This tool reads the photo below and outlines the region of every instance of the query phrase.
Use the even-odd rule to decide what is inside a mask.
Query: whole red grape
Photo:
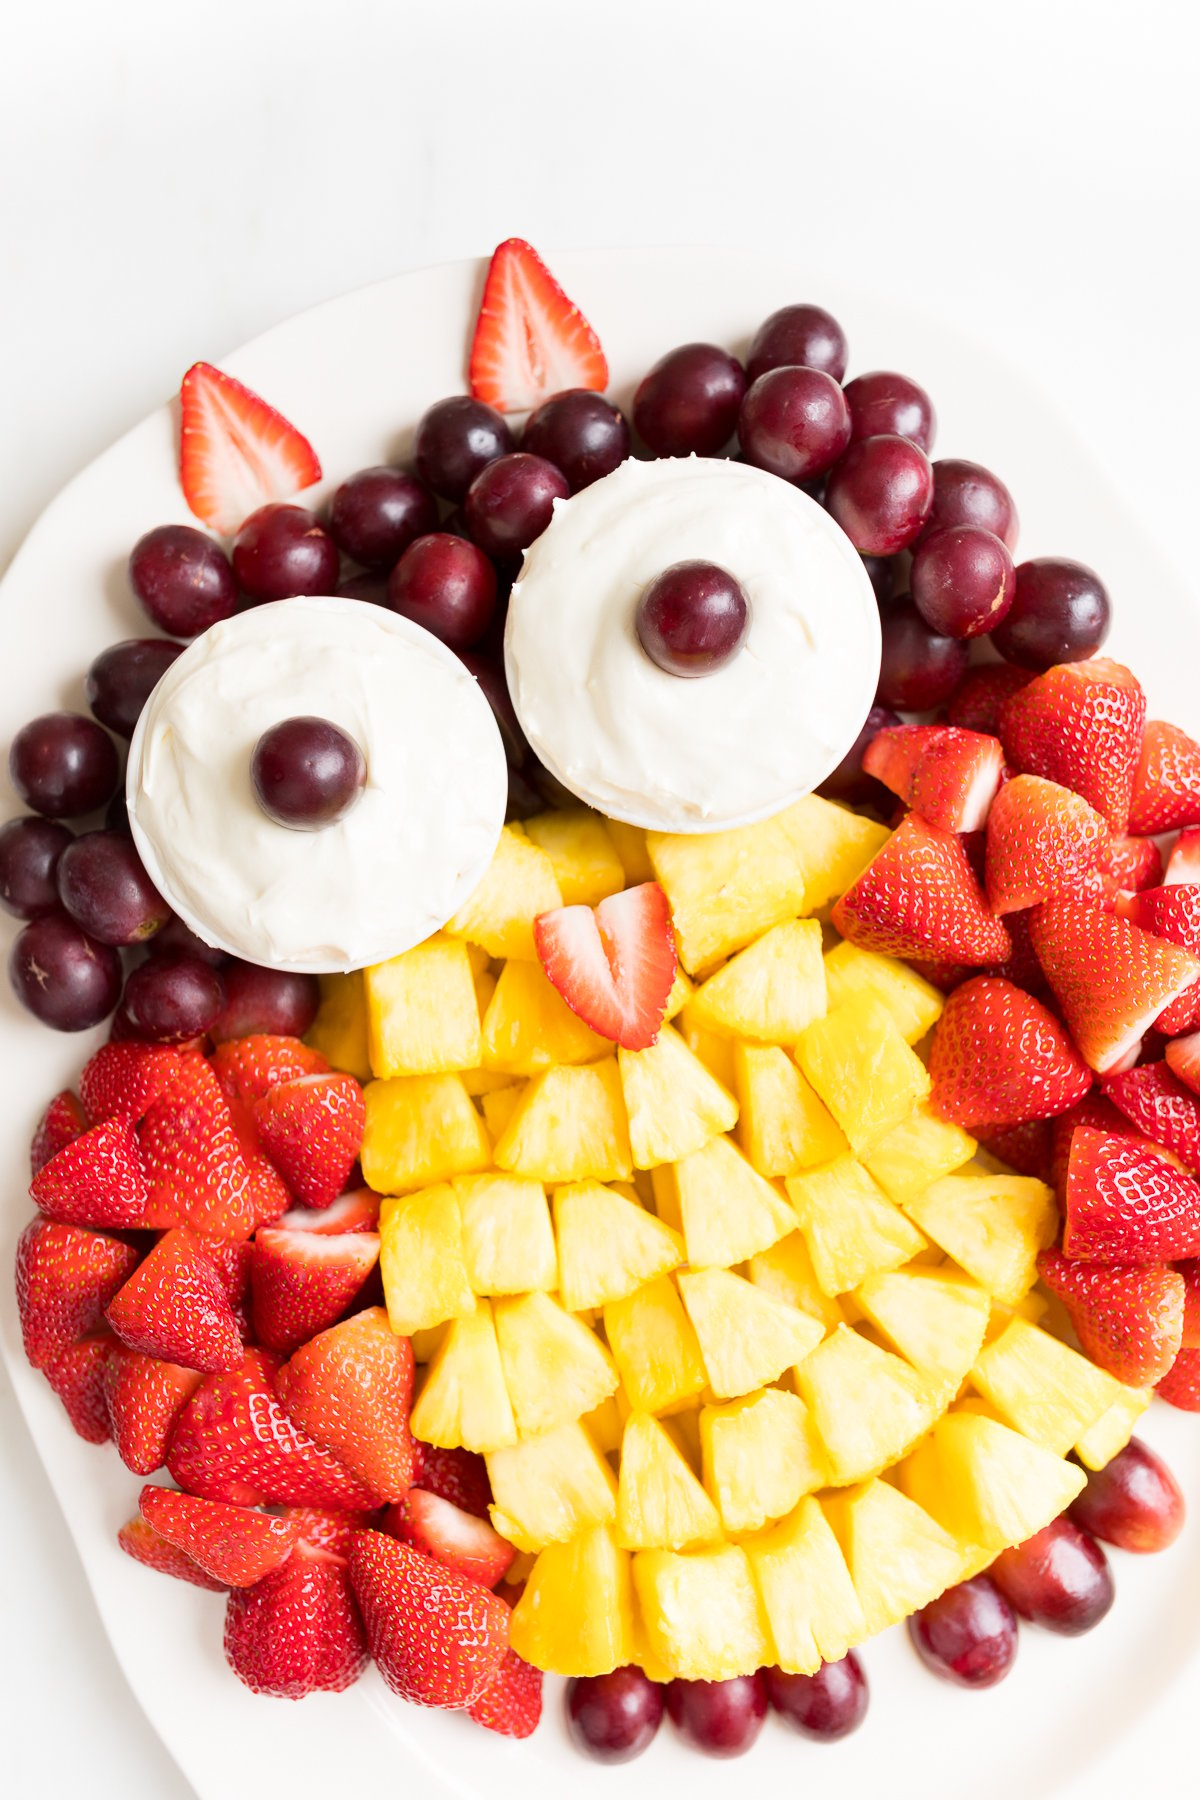
[[[514,449],[512,431],[503,415],[484,403],[465,395],[454,395],[436,402],[428,408],[417,425],[413,448],[417,471],[422,480],[449,501],[462,501],[476,476],[491,462]]]
[[[1092,1629],[1110,1611],[1115,1593],[1112,1574],[1105,1555],[1094,1537],[1063,1515],[1021,1544],[1000,1554],[987,1573],[1019,1616],[1062,1635],[1078,1635]]]
[[[909,440],[895,435],[882,435],[854,441],[828,474],[825,497],[825,507],[862,554],[892,555],[915,541],[929,513],[933,491],[932,466],[922,450]]]
[[[113,1011],[121,994],[122,966],[118,950],[90,938],[76,922],[60,911],[34,918],[17,936],[10,952],[7,972],[16,997],[37,1019],[55,1029],[74,1032],[92,1028]]]
[[[358,800],[366,784],[367,763],[359,744],[331,720],[307,715],[282,720],[260,735],[251,757],[251,780],[259,804],[266,815],[290,830],[317,830],[341,820]]]
[[[898,435],[915,443],[928,455],[936,431],[936,418],[931,398],[920,385],[906,376],[891,371],[872,371],[856,378],[846,385],[845,396],[850,414],[853,440],[879,435]]]
[[[183,650],[183,645],[166,638],[128,640],[109,646],[92,661],[85,679],[85,693],[89,706],[98,721],[121,737],[130,738],[147,699],[161,677]]]
[[[821,370],[838,383],[843,379],[848,359],[848,347],[845,334],[835,317],[819,306],[801,302],[778,309],[759,328],[752,342],[746,365],[747,378],[752,382],[768,370],[785,365],[802,366]]]
[[[119,763],[114,743],[97,722],[82,715],[61,711],[38,716],[19,730],[10,746],[8,764],[13,787],[27,806],[46,817],[57,819],[77,817],[107,806],[119,783]]]
[[[301,1037],[311,1028],[321,999],[318,978],[308,973],[273,970],[235,959],[224,961],[221,970],[224,998],[220,1014],[208,1028],[215,1042],[258,1034]],[[203,959],[211,959],[211,951]]]
[[[259,603],[299,596],[333,594],[338,581],[340,561],[336,542],[311,512],[295,504],[270,503],[254,510],[242,524],[234,540],[232,558],[234,573],[248,597]]]
[[[238,598],[237,583],[228,559],[217,543],[200,530],[186,525],[164,525],[146,532],[135,545],[129,559],[129,576],[135,595],[152,622],[167,634],[190,639],[234,613]]]
[[[983,466],[965,459],[942,459],[933,464],[934,486],[933,502],[925,528],[928,534],[951,526],[976,525],[992,532],[1004,542],[1011,553],[1015,550],[1019,529],[1017,512],[1011,493],[1000,479]]]
[[[1089,1472],[1087,1484],[1070,1508],[1070,1517],[1084,1530],[1120,1549],[1137,1553],[1153,1553],[1169,1547],[1181,1532],[1186,1512],[1182,1491],[1168,1467],[1150,1447],[1135,1436],[1102,1470]]]
[[[845,397],[837,382],[820,370],[782,365],[759,376],[746,391],[739,414],[738,435],[745,461],[795,483],[807,482],[824,474],[844,452],[850,440],[851,420]]]
[[[914,550],[910,577],[913,602],[930,628],[942,635],[966,639],[992,632],[1002,625],[1013,606],[1017,583],[1011,556],[1000,538],[978,526],[955,526],[922,537]]]
[[[723,1681],[673,1680],[667,1690],[667,1710],[672,1722],[686,1742],[710,1756],[728,1758],[739,1756],[750,1750],[758,1737],[767,1713],[767,1694],[762,1672]]]
[[[57,884],[63,908],[92,938],[111,946],[131,946],[151,938],[168,920],[171,911],[145,871],[130,835],[107,830],[85,833],[66,847],[58,863]]]
[[[329,532],[343,553],[368,570],[389,572],[415,538],[438,529],[438,505],[432,490],[414,474],[388,466],[373,466],[359,471],[342,483],[333,496],[329,514]]]
[[[56,872],[62,853],[74,841],[72,832],[65,825],[36,816],[29,815],[9,820],[0,829],[0,907],[17,918],[29,920],[56,909],[59,905]]]
[[[735,578],[720,566],[697,559],[673,564],[648,583],[639,600],[634,624],[643,649],[660,668],[675,676],[698,677],[715,672],[738,652],[750,624],[750,608],[744,592]]]
[[[1015,591],[1012,605],[992,636],[996,647],[1007,662],[1039,673],[1058,663],[1085,660],[1098,650],[1108,633],[1111,617],[1109,596],[1099,577],[1087,566],[1066,558],[1044,557],[1023,562],[1015,571]]]
[[[975,1688],[992,1687],[1010,1672],[1017,1649],[1017,1622],[1009,1602],[986,1576],[978,1576],[949,1589],[907,1620],[910,1636],[923,1661],[933,1672],[958,1685]]]
[[[626,420],[618,408],[594,390],[575,389],[551,396],[530,415],[521,438],[521,449],[546,460],[562,471],[573,494],[615,469],[630,453],[630,434]]]
[[[645,1752],[657,1734],[664,1711],[663,1689],[647,1678],[641,1669],[631,1664],[604,1675],[576,1678],[568,1684],[566,1698],[568,1729],[572,1740],[583,1753],[597,1761],[610,1764],[627,1762]]]
[[[688,343],[661,356],[640,383],[633,402],[633,422],[646,447],[657,457],[712,456],[722,450],[733,435],[746,385],[746,375],[735,357],[714,344]]]
[[[551,522],[554,501],[568,498],[570,490],[564,474],[544,458],[521,451],[496,459],[477,476],[467,494],[463,508],[472,539],[487,555],[510,567],[519,562],[523,553]]]
[[[917,611],[909,596],[902,596],[888,606],[881,619],[882,653],[876,703],[899,711],[923,712],[941,706],[954,692],[966,672],[968,656],[966,642],[933,632]]]
[[[152,957],[129,974],[122,1008],[127,1023],[137,1035],[151,1042],[182,1042],[208,1032],[220,1016],[225,999],[221,975],[208,962],[185,956]]]
[[[770,1706],[792,1727],[807,1737],[820,1741],[836,1741],[855,1731],[865,1719],[869,1703],[868,1685],[858,1657],[851,1651],[838,1661],[826,1662],[813,1674],[790,1674],[773,1667],[763,1671]]]
[[[498,596],[496,570],[482,550],[467,538],[438,531],[415,541],[400,559],[388,580],[387,605],[427,630],[455,651],[464,651],[478,643],[492,621]]]

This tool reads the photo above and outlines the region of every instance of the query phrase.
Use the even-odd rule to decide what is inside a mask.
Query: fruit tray
[[[563,1731],[558,1681],[548,1679],[546,1716],[536,1736],[520,1746],[477,1730],[459,1717],[400,1705],[371,1671],[345,1694],[316,1694],[294,1708],[258,1699],[231,1679],[221,1654],[219,1602],[182,1583],[145,1580],[118,1551],[115,1534],[137,1505],[139,1479],[71,1434],[50,1388],[25,1364],[10,1287],[5,1283],[0,1314],[3,1349],[20,1402],[77,1544],[116,1655],[151,1720],[200,1794],[234,1800],[282,1778],[296,1795],[325,1793],[332,1775],[353,1781],[416,1780],[428,1796],[550,1791],[566,1780],[589,1789],[617,1779],[639,1794],[670,1769],[702,1794],[721,1792],[729,1774],[720,1762],[689,1755],[669,1731],[619,1777],[579,1760]],[[552,258],[555,272],[601,330],[612,373],[610,395],[627,409],[637,379],[667,345],[699,338],[742,352],[754,323],[800,293],[820,300],[845,322],[860,357],[913,371],[938,400],[938,454],[965,454],[1003,471],[1020,502],[1023,555],[1062,549],[1104,571],[1116,618],[1103,653],[1130,663],[1146,686],[1152,715],[1200,727],[1188,673],[1200,652],[1200,629],[1185,591],[1048,403],[1011,370],[945,326],[899,305],[848,292],[789,260],[755,255],[644,251]],[[1175,1600],[1196,1568],[1197,1528],[1189,1523],[1169,1557],[1118,1560],[1119,1604],[1098,1629],[1075,1643],[1028,1631],[1013,1675],[996,1689],[966,1696],[927,1680],[898,1627],[865,1647],[873,1703],[866,1728],[834,1749],[803,1743],[771,1719],[753,1753],[766,1780],[795,1781],[826,1769],[851,1788],[883,1780],[895,1795],[958,1796],[966,1767],[975,1793],[1000,1796],[1018,1781],[1032,1796],[1094,1791],[1101,1760],[1106,1792],[1135,1777],[1151,1755],[1162,1771],[1185,1768],[1184,1686],[1195,1659],[1194,1629]],[[224,368],[270,399],[319,443],[327,479],[303,496],[318,505],[350,469],[407,456],[408,427],[434,398],[462,387],[463,348],[478,306],[481,268],[472,262],[423,272],[361,291],[294,319],[222,362]],[[175,411],[164,407],[77,478],[40,519],[3,582],[12,675],[0,695],[9,740],[37,702],[81,708],[77,674],[102,647],[139,629],[124,574],[129,545],[153,524],[185,516],[176,482]],[[24,1187],[28,1139],[48,1095],[73,1082],[92,1041],[38,1031],[6,990],[0,1006],[0,1046],[10,1083],[0,1145],[16,1193]],[[1137,1433],[1163,1453],[1189,1495],[1200,1477],[1200,1449],[1187,1416],[1156,1405]],[[29,1210],[23,1198],[7,1210],[3,1251],[9,1262]]]

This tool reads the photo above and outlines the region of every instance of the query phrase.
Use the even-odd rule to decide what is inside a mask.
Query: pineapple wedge
[[[867,1319],[880,1331],[894,1349],[949,1397],[956,1394],[978,1358],[988,1325],[990,1299],[981,1287],[958,1272],[924,1269],[904,1269],[872,1276],[857,1289],[853,1297]]]
[[[475,1297],[464,1258],[461,1216],[457,1194],[451,1185],[441,1184],[401,1198],[386,1199],[381,1206],[379,1224],[381,1243],[379,1263],[390,1325],[397,1334],[406,1336],[474,1311]]]
[[[715,1079],[726,1089],[732,1091],[735,1081],[735,1040],[701,1025],[696,1021],[691,1001],[685,1003],[679,1014],[678,1029],[687,1047]]]
[[[632,1296],[604,1308],[605,1333],[620,1375],[621,1387],[633,1409],[657,1415],[704,1391],[708,1380],[697,1337],[672,1279],[662,1276],[638,1289]]]
[[[372,1070],[368,1045],[367,1013],[363,971],[355,971],[348,974],[324,974],[318,977],[320,989],[320,1003],[316,1017],[304,1041],[326,1058],[333,1068],[350,1073],[364,1085],[372,1079]]]
[[[683,1261],[684,1247],[677,1234],[639,1204],[594,1181],[557,1188],[553,1200],[562,1304],[571,1312],[597,1308],[626,1297],[650,1279],[669,1273]]]
[[[480,884],[445,927],[447,933],[482,947],[491,958],[536,961],[532,922],[540,913],[561,907],[563,902],[550,856],[510,824],[502,830],[493,859]]]
[[[688,1259],[693,1268],[732,1266],[765,1249],[796,1229],[796,1216],[775,1188],[757,1173],[734,1144],[727,1137],[717,1137],[674,1164],[674,1183]]]
[[[867,1634],[874,1635],[923,1607],[965,1576],[971,1560],[964,1547],[915,1502],[886,1482],[876,1479],[826,1498],[822,1505],[841,1547],[865,1617]]]
[[[512,961],[506,962],[482,1021],[482,1056],[484,1068],[514,1075],[531,1075],[557,1065],[583,1063],[599,1059],[612,1049],[609,1043],[590,1029],[569,1007],[547,977],[539,962]]]
[[[422,1441],[444,1448],[461,1447],[484,1455],[515,1444],[517,1432],[499,1355],[491,1305],[485,1300],[477,1300],[473,1311],[454,1321],[445,1332],[433,1358],[411,1416],[411,1429]]]
[[[463,1255],[469,1282],[477,1294],[498,1295],[557,1290],[559,1280],[555,1239],[543,1184],[527,1177],[501,1173],[457,1177],[453,1184],[461,1210]]]
[[[920,1102],[910,1115],[883,1138],[863,1160],[872,1177],[893,1202],[902,1205],[922,1192],[934,1182],[953,1172],[971,1159],[977,1148],[976,1142],[960,1126],[941,1120],[933,1114],[927,1102]]]
[[[973,1568],[984,1567],[1000,1549],[1021,1543],[1061,1514],[1086,1484],[1085,1472],[1001,1423],[975,1412],[954,1410],[938,1421],[931,1435],[897,1471],[901,1489],[971,1553]]]
[[[1052,1189],[1036,1178],[972,1173],[949,1174],[906,1202],[905,1210],[916,1224],[994,1297],[1015,1306],[1035,1283],[1037,1253],[1054,1242],[1058,1226],[1058,1214]]]
[[[798,1397],[777,1388],[766,1388],[724,1405],[704,1407],[699,1416],[704,1485],[719,1510],[722,1525],[730,1535],[752,1532],[792,1511],[802,1496],[825,1484],[829,1473],[806,1407]]]
[[[1121,1398],[1121,1384],[1087,1358],[1038,1327],[1015,1315],[1001,1335],[981,1352],[972,1371],[972,1384],[1004,1421],[1056,1454],[1063,1455]]]
[[[885,1197],[865,1169],[848,1154],[832,1162],[787,1180],[786,1187],[811,1255],[815,1275],[824,1292],[834,1297],[858,1286],[869,1276],[899,1267],[925,1248],[926,1240],[897,1207]]]
[[[375,1076],[385,1078],[474,1069],[481,1061],[482,1045],[477,994],[466,944],[439,933],[400,955],[365,970],[370,1063]]]
[[[498,1142],[503,1135],[528,1085],[524,1081],[483,1092],[480,1102],[485,1124],[494,1142]]]
[[[616,1059],[609,1057],[592,1065],[554,1068],[528,1082],[494,1151],[497,1166],[552,1184],[594,1180],[603,1182],[628,1179],[632,1172],[629,1128]]]
[[[631,886],[654,880],[655,876],[646,845],[646,833],[644,829],[613,819],[606,819],[605,823],[608,834],[623,868],[626,885]]]
[[[929,1430],[940,1409],[940,1398],[930,1383],[898,1357],[882,1349],[846,1325],[839,1326],[794,1370],[797,1388],[808,1407],[829,1462],[832,1482],[840,1486],[863,1482],[903,1456]]]
[[[744,1544],[767,1617],[773,1642],[773,1661],[786,1672],[814,1673],[822,1661],[836,1662],[867,1635],[867,1623],[839,1544],[817,1500],[805,1496],[789,1516],[772,1529],[747,1538]]]
[[[525,820],[522,827],[529,840],[548,855],[565,905],[581,904],[591,907],[626,886],[625,870],[606,823],[599,815],[582,806],[543,812]]]
[[[844,1136],[791,1057],[778,1047],[735,1043],[733,1050],[733,1087],[739,1106],[738,1140],[755,1170],[765,1178],[784,1177],[833,1159],[848,1149]]]
[[[1108,1410],[1079,1438],[1075,1446],[1076,1453],[1087,1468],[1094,1471],[1105,1467],[1129,1441],[1138,1420],[1148,1408],[1153,1397],[1153,1388],[1135,1389],[1122,1386],[1121,1394]]]
[[[714,1136],[731,1130],[738,1118],[737,1104],[731,1093],[712,1076],[671,1026],[663,1025],[657,1043],[644,1051],[617,1050],[634,1164],[641,1169],[676,1161],[700,1148]]]
[[[809,1314],[830,1330],[844,1319],[844,1310],[837,1300],[826,1295],[818,1284],[807,1244],[802,1233],[797,1230],[768,1249],[750,1258],[747,1269],[749,1280],[766,1292]]]
[[[834,1010],[865,994],[873,995],[886,1006],[901,1034],[913,1046],[930,1031],[944,1010],[945,998],[940,991],[905,963],[865,949],[847,940],[836,944],[825,956],[829,1011]]]
[[[931,1082],[926,1068],[901,1035],[884,1003],[871,994],[863,994],[808,1026],[798,1042],[797,1057],[803,1073],[845,1135],[856,1156],[865,1157],[929,1094]]]
[[[604,1400],[596,1407],[584,1415],[580,1422],[586,1430],[598,1450],[605,1456],[618,1452],[624,1432],[624,1423],[629,1414],[630,1408],[622,1388],[618,1387],[615,1393]]]
[[[624,1549],[635,1550],[663,1548],[676,1550],[709,1543],[722,1537],[721,1522],[715,1506],[664,1426],[649,1414],[634,1412],[627,1421],[621,1447],[617,1508],[617,1541]]]
[[[501,1363],[520,1436],[537,1436],[588,1413],[617,1388],[618,1378],[609,1353],[585,1324],[564,1310],[556,1300],[540,1292],[496,1300],[494,1311]]]
[[[395,1194],[488,1168],[492,1155],[489,1136],[458,1074],[447,1073],[372,1081],[364,1090],[365,1124],[361,1156],[364,1179],[376,1192]]]
[[[801,1363],[820,1341],[823,1327],[812,1317],[727,1270],[709,1269],[681,1274],[679,1281],[680,1292],[696,1333],[711,1389],[718,1399],[736,1398],[774,1381],[789,1365]]]
[[[545,1672],[568,1676],[603,1675],[634,1661],[637,1647],[636,1619],[630,1555],[617,1547],[611,1528],[601,1525],[584,1531],[565,1544],[552,1544],[538,1556],[510,1620],[510,1646],[518,1656]]]
[[[741,1038],[771,1044],[794,1043],[808,1024],[826,1013],[826,988],[820,923],[810,920],[790,920],[771,929],[736,955],[697,989],[691,1004],[695,1021],[704,1028]]]
[[[645,1633],[652,1654],[674,1678],[722,1681],[753,1672],[770,1661],[770,1643],[765,1615],[744,1549],[731,1545],[685,1554],[649,1549],[634,1556],[633,1575]]]
[[[525,1438],[518,1444],[492,1452],[485,1461],[494,1501],[489,1511],[493,1527],[520,1550],[535,1553],[551,1543],[565,1542],[593,1526],[611,1523],[616,1516],[616,1483],[611,1469],[584,1426],[574,1421],[542,1436]]]

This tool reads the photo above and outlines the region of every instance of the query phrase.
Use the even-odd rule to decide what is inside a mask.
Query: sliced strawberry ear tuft
[[[579,388],[603,390],[608,382],[608,365],[595,331],[560,286],[532,246],[522,239],[512,238],[498,245],[490,264],[470,353],[469,378],[472,396],[506,413],[530,411],[552,394]]]
[[[537,953],[547,976],[571,1009],[594,1031],[630,1050],[646,1049],[656,1042],[677,972],[677,955],[669,901],[659,884],[651,881],[607,897],[594,909],[578,904],[541,914],[533,923]]]
[[[268,502],[288,499],[321,478],[322,468],[310,442],[280,413],[245,385],[209,364],[198,361],[184,376],[180,391],[181,416],[180,476],[185,498],[194,515],[226,537],[234,534],[249,514]]]

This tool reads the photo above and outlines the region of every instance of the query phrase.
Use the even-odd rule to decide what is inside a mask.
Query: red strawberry
[[[1174,1075],[1164,1060],[1142,1064],[1135,1068],[1107,1079],[1103,1090],[1142,1136],[1169,1151],[1193,1173],[1200,1171],[1200,1099]]]
[[[1156,1394],[1169,1404],[1179,1409],[1191,1412],[1200,1412],[1200,1352],[1193,1349],[1181,1349],[1167,1373],[1161,1378],[1156,1387]]]
[[[246,1240],[220,1240],[193,1233],[196,1246],[215,1269],[230,1305],[236,1313],[246,1300],[249,1293],[254,1246]]]
[[[1069,1258],[1092,1262],[1151,1264],[1200,1255],[1200,1185],[1135,1139],[1115,1137],[1088,1127],[1079,1127],[1072,1136],[1067,1174],[1063,1250]]]
[[[290,1361],[279,1370],[276,1384],[279,1398],[291,1420],[341,1459],[381,1502],[400,1500],[412,1483],[415,1458],[408,1423],[411,1407],[414,1363],[410,1342],[392,1332],[383,1308],[375,1306],[323,1332],[295,1352]]]
[[[1181,1260],[1175,1267],[1184,1284],[1184,1302],[1181,1347],[1185,1349],[1200,1349],[1200,1259]]]
[[[976,1128],[974,1134],[985,1149],[1000,1162],[1018,1173],[1049,1182],[1051,1178],[1053,1130],[1052,1121],[1039,1119],[1006,1126]]]
[[[1120,1381],[1135,1388],[1153,1384],[1169,1369],[1179,1349],[1184,1309],[1184,1284],[1181,1276],[1162,1266],[1106,1266],[1075,1261],[1054,1249],[1042,1251],[1037,1262],[1042,1281],[1063,1302],[1085,1355]]]
[[[210,1591],[225,1592],[225,1584],[212,1577],[188,1556],[152,1529],[139,1514],[122,1526],[118,1534],[119,1547],[135,1560],[150,1568]]]
[[[929,823],[947,831],[972,832],[983,827],[1003,776],[1003,752],[997,738],[949,726],[901,725],[880,730],[869,743],[862,760],[863,771],[879,780]]]
[[[287,499],[321,479],[321,466],[311,445],[287,419],[239,381],[207,363],[197,362],[186,372],[181,385],[180,479],[188,506],[195,515],[222,535],[233,535],[248,515],[265,503]]]
[[[224,1586],[243,1588],[251,1586],[286,1559],[300,1535],[300,1521],[293,1517],[273,1515],[223,1502],[203,1499],[151,1484],[142,1489],[139,1506],[143,1517],[158,1534],[177,1546]]]
[[[493,1496],[484,1456],[461,1448],[439,1448],[414,1439],[414,1482],[425,1490],[451,1502],[460,1509],[483,1519],[488,1519]]]
[[[107,1307],[107,1319],[119,1338],[131,1348],[163,1360],[206,1371],[233,1369],[242,1362],[242,1339],[218,1272],[189,1232],[177,1228],[165,1234]]]
[[[328,1206],[341,1194],[361,1148],[365,1117],[362,1088],[352,1075],[336,1072],[303,1076],[279,1083],[254,1104],[253,1113],[263,1148],[297,1198],[309,1206]]]
[[[656,1044],[677,970],[676,948],[669,903],[661,886],[651,881],[605,898],[595,909],[577,904],[541,914],[534,921],[535,946],[546,975],[573,1011],[596,1032],[633,1051]]]
[[[1116,907],[1119,912],[1141,928],[1178,945],[1200,957],[1200,884],[1165,885],[1122,896]],[[1173,1036],[1200,1023],[1200,981],[1196,981],[1164,1011],[1155,1023],[1166,1036]]]
[[[125,1120],[115,1119],[92,1127],[58,1151],[34,1176],[29,1192],[47,1217],[64,1223],[112,1229],[133,1228],[143,1223],[147,1201],[147,1185],[134,1128]]]
[[[146,1221],[162,1228],[185,1223],[208,1235],[221,1238],[247,1238],[257,1222],[250,1174],[235,1132],[230,1110],[209,1063],[195,1051],[182,1055],[178,1075],[149,1109],[138,1132],[149,1189]]]
[[[80,1075],[80,1097],[89,1122],[94,1125],[110,1119],[122,1119],[136,1124],[179,1072],[179,1054],[173,1047],[132,1042],[117,1042],[103,1045],[85,1065]]]
[[[472,395],[504,413],[530,411],[552,394],[579,388],[603,390],[608,384],[608,366],[596,333],[556,281],[531,245],[517,237],[499,244],[491,259],[470,353],[469,380]]]
[[[541,1671],[524,1661],[510,1648],[500,1666],[499,1672],[481,1696],[467,1708],[469,1716],[477,1723],[497,1733],[521,1740],[532,1735],[541,1720],[543,1677]]]
[[[324,1551],[332,1558],[348,1563],[351,1542],[355,1532],[368,1527],[370,1515],[358,1512],[336,1512],[309,1506],[296,1506],[284,1509],[285,1516],[296,1522],[299,1537],[310,1551]]]
[[[251,1691],[296,1700],[316,1690],[341,1692],[360,1676],[367,1661],[366,1640],[344,1561],[301,1541],[284,1563],[249,1588],[232,1590],[227,1603],[224,1648],[230,1666]]]
[[[251,1267],[252,1313],[256,1337],[267,1346],[287,1353],[330,1326],[346,1312],[379,1258],[380,1240],[378,1234],[363,1232],[327,1236],[312,1232],[262,1228],[255,1238]]]
[[[88,1121],[79,1100],[71,1090],[63,1090],[50,1101],[35,1131],[30,1150],[31,1175],[35,1175],[54,1155],[86,1130]]]
[[[281,1082],[312,1074],[329,1073],[330,1065],[324,1057],[295,1037],[257,1034],[220,1042],[212,1054],[211,1066],[226,1097],[250,1106]]]
[[[1191,828],[1181,832],[1171,851],[1163,878],[1164,885],[1172,885],[1177,883],[1200,884],[1200,828]]]
[[[26,1357],[35,1368],[45,1368],[83,1335],[102,1325],[105,1308],[138,1264],[138,1251],[110,1235],[36,1218],[25,1228],[17,1244],[15,1269],[16,1295]]]
[[[1011,952],[1011,940],[1005,926],[990,913],[960,838],[930,825],[911,812],[833,910],[833,922],[842,936],[867,948],[898,957],[973,965],[1004,960]]]
[[[248,1173],[247,1206],[257,1224],[272,1223],[292,1206],[293,1198],[283,1178],[262,1149],[257,1125],[250,1107],[240,1099],[232,1098],[227,1101],[235,1139]]]
[[[1149,835],[1200,824],[1200,746],[1178,726],[1150,719],[1146,724],[1135,776],[1128,828],[1133,832]]]
[[[941,1117],[966,1127],[1009,1124],[1055,1116],[1079,1102],[1092,1085],[1092,1075],[1078,1055],[1067,1033],[1044,1005],[1009,982],[996,977],[977,976],[953,991],[935,1028],[930,1051],[931,1104]]]
[[[401,1501],[389,1507],[381,1527],[402,1542],[406,1542],[429,1557],[489,1589],[494,1588],[507,1572],[516,1554],[514,1546],[501,1537],[488,1522],[425,1490],[412,1487]]]
[[[81,1338],[46,1367],[43,1373],[62,1402],[77,1434],[91,1443],[104,1443],[111,1435],[106,1398],[106,1366],[115,1341],[109,1332],[96,1332]]]
[[[1113,879],[1119,889],[1134,892],[1156,886],[1163,881],[1163,865],[1161,853],[1153,838],[1124,835],[1110,838],[1107,849],[1102,852],[1098,865],[1099,870]]]
[[[1060,897],[1036,908],[1029,923],[1033,945],[1082,1057],[1098,1074],[1113,1071],[1136,1046],[1160,1013],[1200,978],[1200,959],[1091,904]]]
[[[933,961],[915,958],[907,959],[917,973],[944,994],[949,994],[974,972],[969,966],[958,963]]]
[[[1051,1120],[1051,1171],[1048,1179],[1061,1200],[1065,1195],[1071,1139],[1077,1126],[1085,1125],[1104,1132],[1110,1136],[1124,1136],[1137,1140],[1137,1135],[1123,1114],[1098,1090],[1094,1089],[1066,1113]]]
[[[151,1474],[163,1465],[172,1433],[185,1406],[204,1378],[201,1372],[145,1355],[115,1341],[106,1366],[106,1398],[108,1415],[119,1456],[128,1468],[141,1475]]]
[[[1130,670],[1108,659],[1096,658],[1089,661],[1057,665],[1028,683],[1005,702],[999,731],[1008,760],[1018,771],[1043,777],[1078,793],[1103,815],[1113,833],[1124,833],[1128,825],[1130,802],[1145,718],[1145,696]]]
[[[1166,1044],[1164,1053],[1167,1064],[1174,1075],[1195,1093],[1200,1093],[1200,1030],[1187,1036],[1174,1039]]]
[[[465,1708],[476,1702],[497,1676],[508,1646],[509,1609],[486,1588],[460,1576],[383,1533],[365,1530],[354,1537],[350,1557],[351,1580],[365,1623],[368,1644],[386,1684],[404,1699],[434,1707]]]
[[[998,736],[1001,712],[1008,699],[1032,680],[1031,674],[1004,662],[986,664],[970,669],[948,704],[947,717],[952,726]]]
[[[378,1225],[381,1198],[370,1189],[358,1188],[344,1193],[325,1209],[292,1208],[275,1222],[279,1229],[322,1235],[335,1235],[358,1232],[376,1232]]]
[[[1080,878],[1093,868],[1110,838],[1104,819],[1087,802],[1067,789],[1033,775],[1018,775],[1004,785],[993,804],[987,827],[986,882],[989,903],[1000,914],[1029,908],[1062,891],[1075,889]]]

